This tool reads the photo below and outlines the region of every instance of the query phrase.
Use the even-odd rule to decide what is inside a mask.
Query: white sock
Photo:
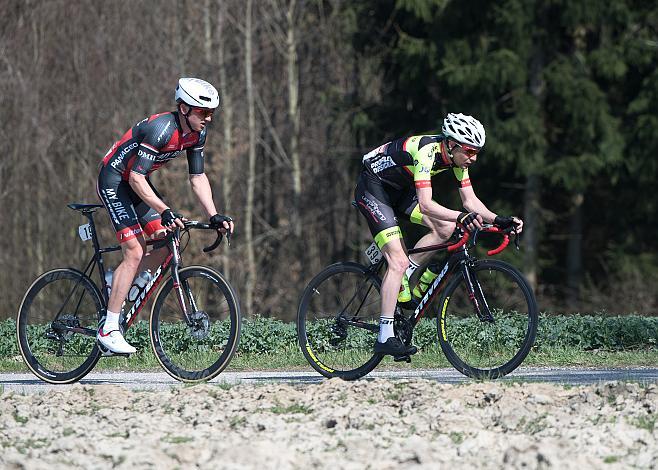
[[[103,328],[103,333],[107,333],[113,330],[120,330],[118,325],[120,314],[118,313],[112,312],[108,310],[107,313],[105,322]]]
[[[411,278],[414,273],[420,266],[420,265],[415,263],[410,257],[409,259],[409,266],[406,270],[406,274],[408,279],[412,279]]]
[[[381,315],[380,320],[380,326],[378,338],[378,342],[383,343],[389,338],[394,336],[394,330],[393,326],[394,318]]]

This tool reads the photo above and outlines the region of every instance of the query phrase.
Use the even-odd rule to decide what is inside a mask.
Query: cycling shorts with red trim
[[[97,184],[97,193],[108,212],[118,240],[122,243],[137,237],[144,233],[150,237],[156,232],[164,229],[161,223],[161,218],[159,214],[139,197],[130,186],[128,182],[115,178],[114,175],[106,174],[104,167],[100,172]],[[147,179],[151,187],[158,197],[162,198],[157,190],[152,186],[151,182]]]

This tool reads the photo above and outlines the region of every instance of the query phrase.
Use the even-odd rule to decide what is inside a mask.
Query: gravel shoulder
[[[455,465],[465,468],[602,468],[658,468],[658,385],[618,382],[581,386],[520,382],[451,384],[416,378],[395,380],[377,378],[349,383],[336,379],[315,383],[262,383],[212,384],[156,390],[132,390],[116,385],[74,385],[26,395],[6,390],[0,397],[1,468],[236,468],[338,468],[357,469],[440,468]]]

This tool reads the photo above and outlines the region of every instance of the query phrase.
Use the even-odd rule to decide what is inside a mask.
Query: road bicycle
[[[538,324],[538,309],[533,291],[521,272],[507,262],[493,259],[478,259],[468,250],[475,248],[479,233],[492,232],[503,238],[499,246],[487,252],[489,256],[499,253],[509,245],[511,230],[503,230],[492,225],[486,225],[471,234],[464,230],[459,231],[460,241],[407,250],[409,254],[446,250],[446,259],[442,265],[432,261],[428,267],[437,274],[408,318],[398,303],[394,317],[394,334],[407,345],[411,345],[414,329],[425,315],[435,317],[439,344],[448,361],[462,374],[477,379],[495,379],[510,373],[522,363],[534,345]],[[297,334],[300,347],[309,364],[324,377],[339,377],[346,380],[355,380],[368,374],[383,360],[383,355],[372,353],[379,329],[381,273],[386,261],[374,242],[365,252],[371,263],[369,267],[355,262],[340,262],[328,266],[311,280],[301,296],[297,316]],[[394,359],[410,361],[409,356]],[[518,238],[514,232],[514,240],[518,249]]]
[[[161,239],[146,242],[155,249],[167,246],[170,252],[129,308],[121,313],[120,328],[123,332],[128,330],[150,298],[155,294],[148,326],[151,345],[158,362],[169,375],[182,382],[200,382],[212,379],[226,368],[238,346],[241,328],[241,313],[237,295],[221,273],[207,266],[181,266],[181,255],[188,243],[181,248],[181,240],[189,241],[191,230],[217,230],[214,226],[196,221],[185,221],[183,229],[178,228]],[[116,355],[101,346],[96,339],[97,330],[104,320],[109,288],[105,280],[103,254],[121,250],[120,246],[100,247],[93,218],[94,211],[104,206],[100,204],[68,204],[69,208],[80,212],[89,222],[80,226],[78,232],[83,242],[92,240],[94,253],[83,272],[72,267],[53,269],[39,276],[28,289],[19,307],[17,318],[17,336],[19,349],[27,366],[39,378],[54,385],[77,382],[92,370],[101,357]],[[215,243],[202,250],[208,253],[218,247],[224,236],[218,231]],[[95,267],[99,275],[101,284],[95,284],[91,277]]]

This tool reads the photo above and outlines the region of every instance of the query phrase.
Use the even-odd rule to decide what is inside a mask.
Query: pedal
[[[400,356],[394,357],[394,361],[397,362],[404,362],[411,363],[411,357],[408,355],[403,355],[405,356]]]

